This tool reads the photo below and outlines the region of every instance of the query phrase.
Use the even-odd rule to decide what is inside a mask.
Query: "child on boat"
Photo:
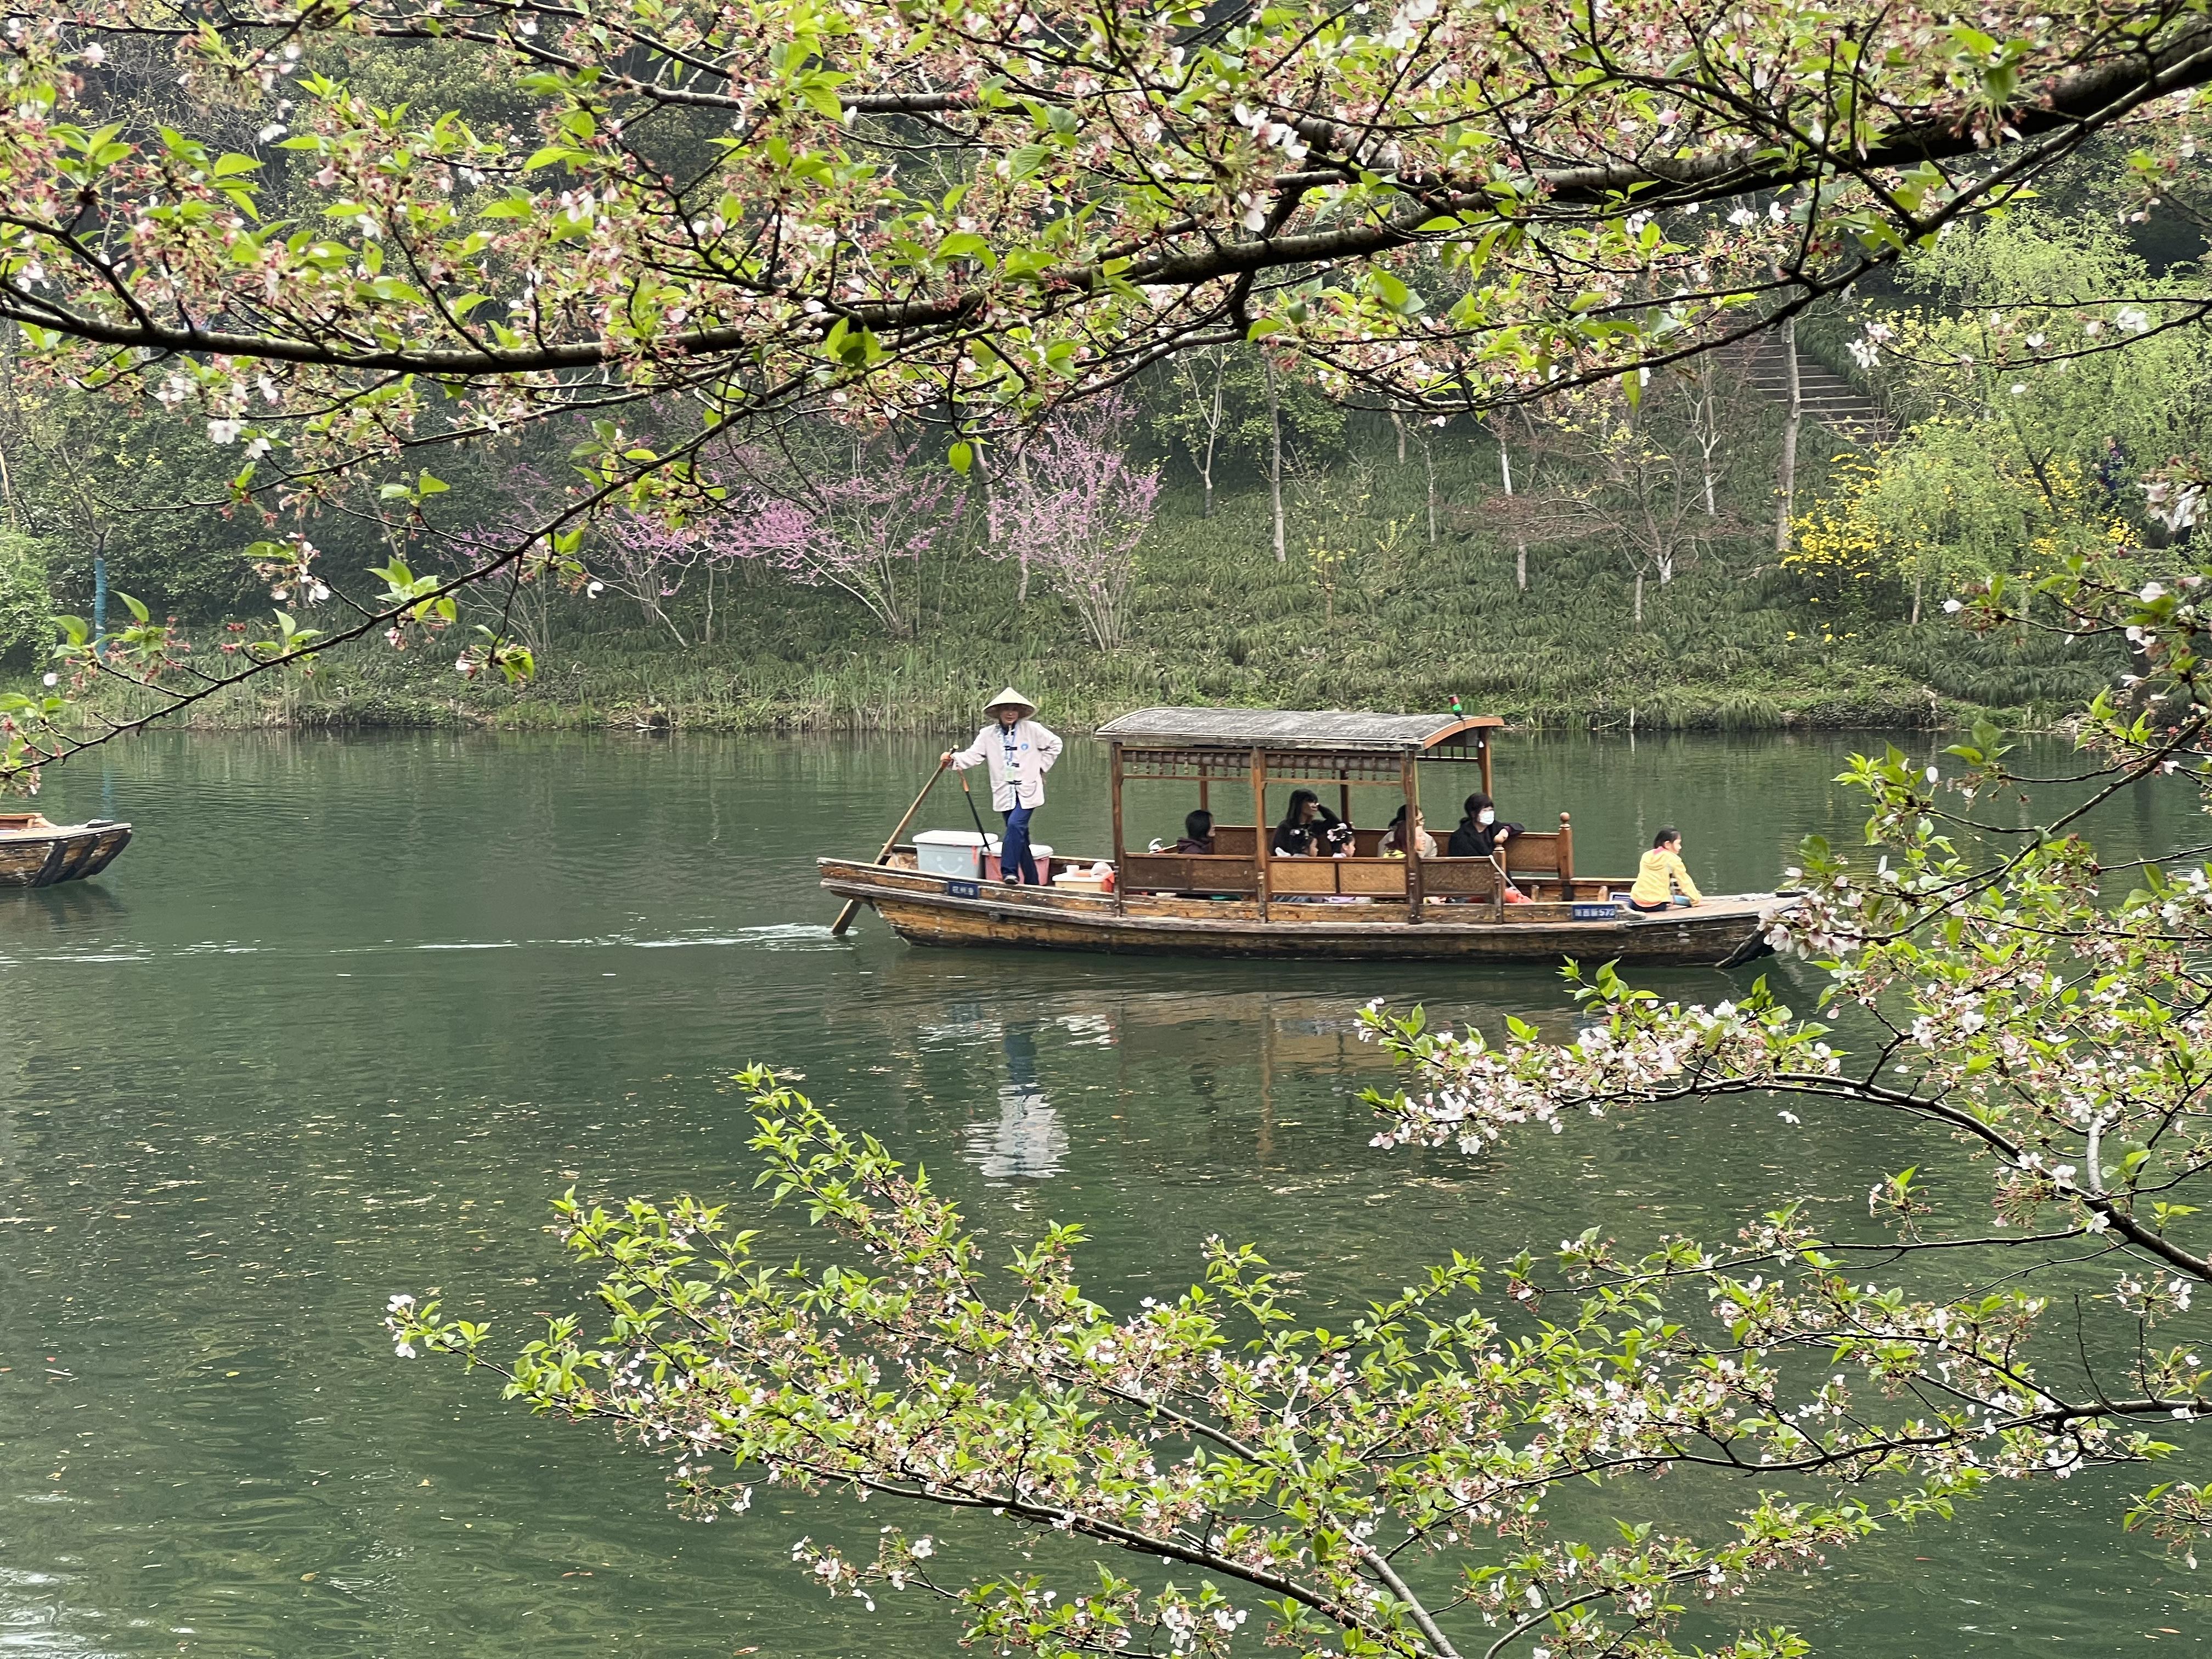
[[[1354,844],[1353,827],[1322,804],[1314,790],[1302,788],[1292,791],[1285,817],[1273,832],[1271,850],[1275,857],[1341,857],[1348,855]]]
[[[1688,908],[1702,902],[1702,896],[1686,870],[1680,855],[1683,840],[1679,830],[1668,826],[1657,831],[1651,849],[1642,855],[1638,876],[1626,900],[1631,909],[1644,913],[1662,912],[1675,904]]]

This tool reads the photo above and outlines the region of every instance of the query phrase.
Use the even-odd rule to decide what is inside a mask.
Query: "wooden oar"
[[[950,763],[946,758],[941,761],[884,845],[875,863],[881,865],[886,861],[939,778]],[[861,903],[861,900],[854,899],[848,902],[841,910],[831,927],[832,936],[841,936],[848,927]]]

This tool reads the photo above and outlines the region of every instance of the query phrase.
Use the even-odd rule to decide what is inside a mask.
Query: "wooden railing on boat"
[[[1571,820],[1563,811],[1557,832],[1529,832],[1510,838],[1499,858],[1428,857],[1411,860],[1421,897],[1449,902],[1501,902],[1500,872],[1530,899],[1571,900],[1581,884],[1575,875]],[[1169,853],[1124,854],[1119,885],[1125,891],[1247,896],[1260,892],[1262,884],[1254,860],[1259,840],[1252,825],[1220,824],[1213,830],[1214,854]],[[1266,885],[1272,896],[1407,898],[1409,860],[1379,856],[1382,830],[1356,830],[1356,854],[1343,858],[1271,857],[1267,860]]]

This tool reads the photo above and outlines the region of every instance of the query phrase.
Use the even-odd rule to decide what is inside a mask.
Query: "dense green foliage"
[[[35,539],[11,530],[0,530],[0,659],[37,660],[51,636],[48,577],[48,550]]]
[[[1940,592],[2002,572],[2051,573],[2074,550],[2161,541],[2143,481],[2203,453],[2212,384],[2201,327],[2159,328],[2154,308],[2199,286],[2182,275],[2154,276],[2145,257],[2114,230],[2090,220],[2027,212],[1943,239],[1905,263],[1900,290],[1839,313],[1859,333],[1842,344],[1902,432],[1808,516],[1799,539],[1800,558],[1847,587],[1865,573],[1899,577]],[[2115,337],[2132,343],[2122,352],[2099,349]]]

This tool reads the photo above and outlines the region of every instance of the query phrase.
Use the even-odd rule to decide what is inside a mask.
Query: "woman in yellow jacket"
[[[1631,909],[1647,913],[1662,911],[1677,902],[1688,907],[1702,902],[1702,896],[1687,872],[1680,857],[1681,838],[1680,830],[1671,827],[1658,830],[1651,849],[1642,855],[1638,874],[1627,898]]]

